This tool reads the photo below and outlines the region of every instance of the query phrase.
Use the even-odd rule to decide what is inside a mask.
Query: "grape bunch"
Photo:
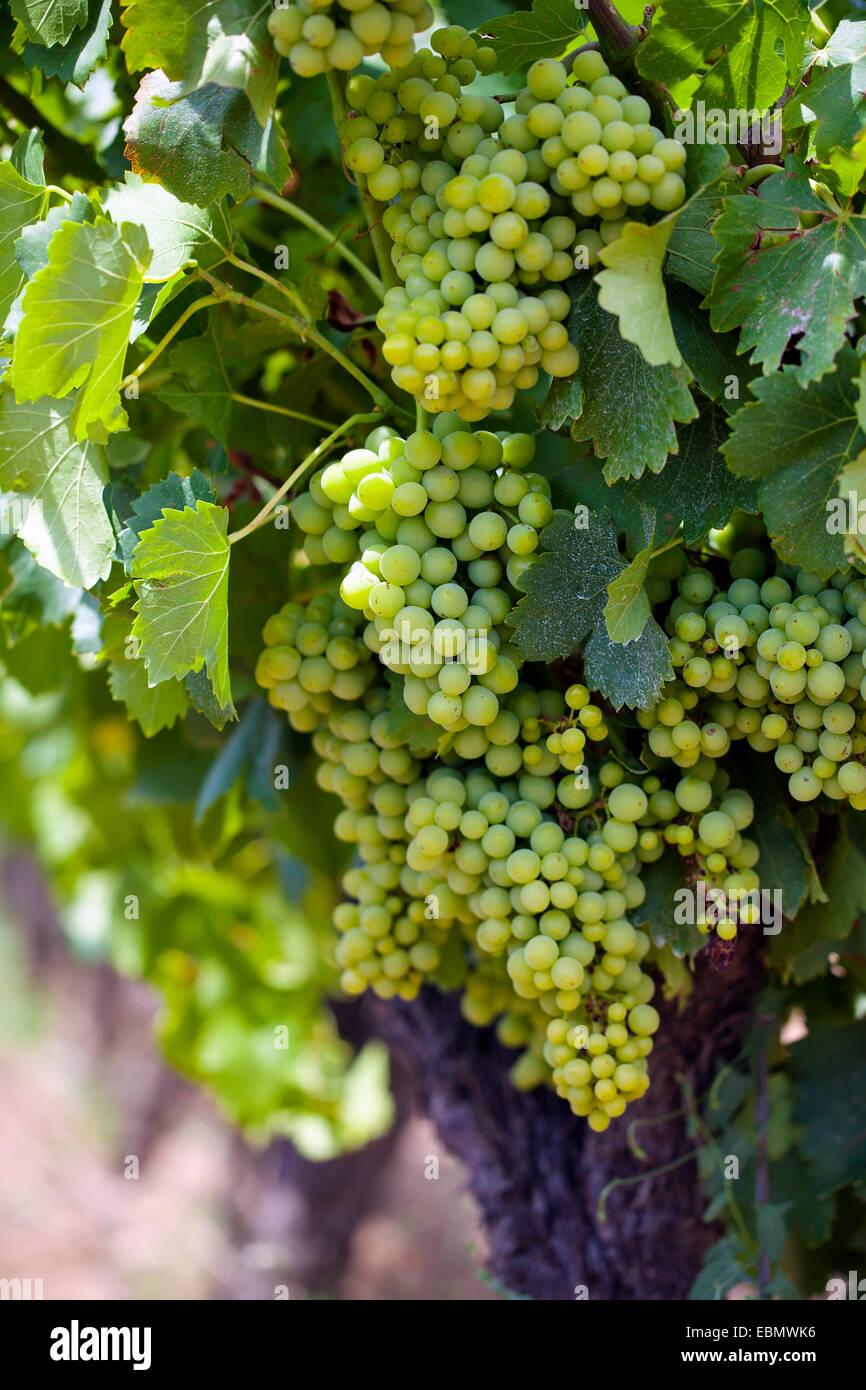
[[[301,77],[312,77],[333,69],[347,71],[358,66],[366,56],[377,54],[391,67],[399,68],[411,61],[414,49],[413,36],[429,27],[434,17],[427,0],[327,0],[296,0],[292,4],[272,10],[268,20],[268,28],[278,53],[288,58],[294,72]]]
[[[296,730],[311,734],[319,784],[342,802],[334,834],[356,848],[357,859],[342,881],[347,898],[334,912],[342,991],[412,999],[425,981],[462,990],[461,1010],[473,1025],[494,1025],[503,1044],[520,1050],[511,1072],[516,1086],[549,1085],[598,1132],[648,1089],[648,1060],[661,1017],[653,1006],[655,947],[641,925],[644,866],[676,851],[687,887],[706,890],[694,924],[730,942],[741,925],[760,922],[758,846],[746,835],[755,807],[708,751],[689,755],[687,766],[633,774],[604,750],[611,734],[604,709],[580,681],[556,690],[546,674],[526,669],[508,641],[507,616],[550,504],[543,481],[526,472],[534,451],[530,437],[467,431],[455,417],[439,416],[432,431],[419,430],[404,441],[386,428],[317,473],[291,506],[310,563],[338,565],[339,573],[324,592],[305,604],[290,601],[266,623],[256,677]],[[444,645],[432,670],[413,642],[405,666],[389,649],[383,626],[430,635],[437,620],[448,635],[477,624],[489,650],[490,667],[474,680],[461,647]],[[431,742],[426,734],[438,725],[447,736]]]
[[[745,739],[756,752],[773,752],[775,764],[787,777],[789,792],[796,801],[810,801],[822,794],[862,811],[866,804],[866,584],[846,571],[826,580],[792,566],[765,578],[766,558],[761,550],[748,548],[732,558],[728,589],[719,589],[709,569],[694,567],[682,573],[667,619],[672,663],[680,674],[653,710],[640,716],[653,754],[686,767],[701,757],[722,757],[733,740]]]
[[[359,114],[344,127],[347,165],[364,177],[373,196],[391,202],[382,219],[392,241],[392,261],[405,287],[389,290],[377,319],[395,384],[415,395],[432,412],[455,410],[471,422],[510,405],[516,391],[534,386],[540,368],[553,376],[568,377],[577,369],[577,354],[563,323],[571,303],[563,288],[576,271],[598,264],[600,250],[621,235],[627,217],[642,217],[641,208],[670,211],[683,202],[685,148],[650,124],[649,103],[628,91],[595,50],[577,54],[570,73],[558,60],[540,59],[529,69],[527,89],[517,95],[510,115],[496,99],[464,90],[473,77],[471,57],[460,58],[438,76],[446,59],[425,49],[404,72],[350,79],[348,90]],[[460,39],[457,51],[474,40]]]
[[[650,1003],[656,985],[640,967],[652,944],[626,917],[642,900],[635,821],[647,813],[648,799],[637,786],[617,785],[605,806],[595,804],[591,781],[578,799],[590,809],[585,818],[571,822],[556,801],[560,758],[539,746],[544,726],[562,723],[569,704],[589,708],[589,693],[577,686],[567,694],[518,686],[506,699],[487,752],[508,751],[508,773],[451,749],[433,766],[413,755],[390,721],[387,692],[370,675],[370,661],[360,631],[360,618],[332,591],[304,606],[290,602],[267,622],[257,676],[275,707],[285,710],[294,728],[312,733],[320,784],[343,801],[334,834],[357,847],[359,862],[346,872],[343,887],[352,898],[334,911],[342,989],[351,996],[370,988],[382,998],[413,998],[426,978],[435,982],[452,940],[465,960],[464,1014],[475,1024],[498,1018],[502,1040],[527,1049],[514,1066],[517,1085],[546,1080],[598,1131],[644,1093],[649,1083],[646,1061],[660,1017]]]
[[[502,107],[493,97],[470,94],[464,90],[496,65],[495,50],[480,44],[461,26],[448,26],[432,33],[430,49],[421,49],[396,71],[383,72],[376,78],[366,73],[353,74],[347,81],[346,99],[352,110],[339,131],[349,169],[364,176],[370,193],[380,202],[390,202],[394,197],[420,189],[424,165],[444,148],[446,160],[458,161],[475,148],[477,129],[484,135],[495,132],[504,119]]]
[[[312,564],[339,564],[344,571],[339,593],[347,607],[365,617],[364,641],[384,666],[400,678],[406,706],[456,737],[455,746],[469,756],[482,756],[486,748],[480,732],[497,721],[502,696],[516,688],[522,659],[511,643],[507,619],[519,595],[521,577],[552,514],[548,480],[529,471],[536,447],[530,435],[469,431],[455,415],[439,415],[432,431],[417,430],[404,440],[388,428],[373,430],[363,445],[320,470],[292,503],[292,515],[304,535],[305,553]]]

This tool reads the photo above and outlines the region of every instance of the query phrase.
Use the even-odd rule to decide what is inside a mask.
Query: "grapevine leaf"
[[[671,324],[662,272],[662,266],[675,220],[666,219],[654,225],[626,221],[621,236],[601,250],[600,259],[606,268],[596,275],[599,308],[617,316],[622,337],[637,346],[647,362],[654,366],[668,364],[677,367],[683,364]]]
[[[708,313],[700,307],[697,295],[683,284],[672,284],[668,290],[669,312],[678,344],[688,367],[703,392],[730,413],[739,408],[743,389],[757,373],[738,353],[737,334],[712,332]]]
[[[50,242],[48,264],[30,280],[23,297],[23,317],[18,330],[12,376],[18,401],[35,400],[46,394],[62,398],[79,386],[70,420],[77,439],[90,435],[104,442],[109,432],[125,427],[126,417],[120,405],[119,391],[130,328],[150,254],[143,231],[127,225],[121,231],[107,222],[94,225],[64,220]]]
[[[209,84],[245,91],[260,126],[266,126],[273,109],[279,60],[267,31],[267,8],[253,0],[161,0],[124,0],[121,19],[126,31],[122,43],[129,71],[161,69],[170,80],[180,84],[179,96]]]
[[[188,700],[183,685],[177,681],[166,681],[154,686],[149,686],[145,666],[137,650],[137,643],[130,636],[131,623],[129,614],[118,611],[105,615],[103,625],[103,649],[101,655],[109,664],[108,683],[114,698],[126,705],[130,717],[138,722],[146,736],[150,737],[164,728],[171,728],[178,718],[182,718],[187,710]]]
[[[670,85],[693,75],[721,47],[725,52],[713,65],[697,94],[714,107],[766,110],[781,94],[788,76],[796,75],[803,55],[810,14],[804,0],[704,0],[700,5],[691,0],[665,0],[656,11],[651,31],[638,52],[638,67],[643,76]]]
[[[237,727],[222,744],[202,783],[196,800],[195,819],[200,822],[210,807],[231,789],[240,777],[244,777],[247,791],[269,809],[276,810],[280,803],[274,785],[274,770],[280,742],[281,727],[275,711],[263,700],[255,699],[247,705]]]
[[[626,644],[635,640],[643,631],[650,616],[650,605],[644,585],[654,548],[650,545],[639,552],[629,564],[607,587],[608,599],[603,612],[609,639],[616,644]]]
[[[712,234],[712,227],[721,209],[724,197],[736,188],[736,181],[725,162],[725,167],[707,181],[699,190],[679,211],[670,237],[665,272],[668,277],[681,281],[705,295],[711,288],[716,269],[713,263],[719,247]],[[693,150],[702,148],[691,146],[686,169],[688,174],[695,159]]]
[[[28,68],[37,68],[48,77],[55,77],[62,81],[82,87],[106,53],[112,18],[112,0],[86,0],[87,17],[83,28],[75,30],[69,39],[62,46],[58,45],[49,48],[33,42],[26,43],[22,51],[22,60]]]
[[[811,192],[806,169],[790,158],[787,167],[763,181],[759,197],[740,195],[726,198],[724,210],[713,231],[721,246],[717,276],[707,302],[714,330],[741,329],[740,350],[753,349],[752,361],[762,363],[765,374],[776,370],[791,339],[797,334],[800,360],[796,378],[803,386],[829,373],[845,338],[846,326],[855,313],[854,299],[866,293],[866,218],[851,214],[829,217],[826,206]],[[754,239],[772,231],[773,237],[789,231],[782,243],[752,250]],[[812,229],[800,230],[799,213],[819,214],[822,220]]]
[[[592,689],[599,691],[616,710],[622,707],[649,709],[656,703],[665,682],[673,677],[667,637],[654,618],[650,617],[639,637],[625,645],[613,643],[607,634],[603,620],[595,626],[585,648],[585,667],[586,679]]]
[[[498,61],[498,71],[506,75],[525,68],[539,58],[558,57],[585,29],[584,11],[575,7],[573,0],[533,0],[531,11],[521,11],[481,23],[477,28],[487,37],[493,39]]]
[[[16,404],[7,391],[0,398],[0,488],[21,495],[23,520],[18,534],[38,562],[65,583],[86,588],[109,574],[115,537],[103,501],[103,490],[109,477],[103,448],[93,442],[73,440],[69,422],[77,404],[74,395],[62,401],[43,397],[32,404]]]
[[[47,46],[66,43],[75,29],[83,26],[87,21],[88,0],[11,0],[11,10],[15,18],[20,21],[31,40]]]
[[[758,400],[748,403],[731,420],[731,437],[722,449],[735,476],[759,479],[759,503],[769,531],[782,558],[826,577],[845,566],[843,538],[828,531],[828,502],[836,496],[839,471],[854,459],[866,443],[856,417],[856,356],[847,348],[839,357],[838,370],[805,391],[797,384],[797,369],[789,366],[773,376],[755,380],[751,388]]]
[[[621,338],[616,319],[599,306],[591,276],[576,276],[568,335],[581,356],[576,376],[582,391],[581,414],[572,417],[571,436],[578,441],[592,440],[597,455],[605,459],[605,478],[612,483],[626,477],[640,477],[646,469],[658,473],[669,455],[678,451],[674,421],[685,422],[698,414],[688,386],[686,368],[649,365],[635,346]],[[567,381],[555,384],[539,416],[543,425],[558,417],[564,424],[563,392],[575,399],[574,385]]]
[[[45,153],[42,132],[35,127],[24,132],[15,143],[10,152],[10,162],[23,179],[33,184],[45,186],[44,163]]]
[[[125,525],[118,537],[118,551],[128,571],[131,565],[134,551],[143,532],[160,519],[164,510],[169,509],[181,511],[187,508],[194,509],[198,501],[214,503],[215,497],[208,481],[199,470],[195,469],[187,479],[171,473],[132,501],[130,514],[125,519]]]
[[[801,102],[801,107],[806,106],[814,123],[815,150],[822,161],[829,162],[834,146],[850,152],[866,126],[866,21],[842,20],[820,55],[826,66],[812,69],[809,85]]]
[[[16,258],[25,276],[30,279],[40,270],[48,265],[50,243],[58,227],[67,220],[79,223],[94,221],[94,209],[88,198],[77,190],[72,196],[71,202],[49,210],[43,220],[25,227],[15,247]]]
[[[173,374],[172,378],[158,393],[161,400],[180,414],[191,417],[204,425],[226,448],[229,444],[230,425],[234,403],[232,397],[235,387],[223,358],[216,335],[209,333],[201,337],[184,341],[169,354],[166,364]]]
[[[653,515],[653,538],[656,545],[672,538],[682,525],[684,543],[692,546],[712,528],[723,528],[736,508],[749,512],[757,512],[757,486],[752,481],[733,477],[720,450],[727,434],[723,412],[706,402],[701,410],[700,417],[680,430],[680,453],[672,457],[659,475],[646,474],[639,480],[630,479],[611,485],[606,484],[599,463],[590,457],[575,459],[554,482],[554,496],[558,506],[583,504],[593,510],[609,509],[618,529],[626,534],[628,554],[634,554],[643,546],[646,533],[644,522],[647,509]]]
[[[572,655],[602,618],[608,585],[626,568],[616,544],[616,533],[610,517],[604,514],[590,514],[586,526],[577,526],[575,516],[560,511],[542,534],[544,550],[522,577],[524,592],[511,617],[517,644],[526,660],[547,662]]]
[[[3,160],[0,164],[0,328],[25,280],[15,256],[15,246],[24,228],[43,217],[49,199],[45,186],[30,182],[19,174],[11,162]]]
[[[231,250],[233,233],[223,204],[205,209],[181,201],[159,185],[144,183],[139,176],[127,173],[125,183],[114,186],[104,199],[104,208],[118,228],[125,222],[137,224],[144,228],[153,255],[145,276],[145,282],[161,282],[169,280],[186,265],[193,261],[200,269],[208,269],[219,263]]]
[[[271,113],[264,127],[260,126],[243,92],[211,83],[184,96],[182,83],[171,82],[160,69],[146,74],[137,93],[134,109],[123,126],[127,140],[125,152],[133,171],[158,180],[178,198],[205,208],[228,194],[239,202],[244,201],[255,178],[261,178],[281,189],[290,173],[283,137],[275,114]]]
[[[200,670],[205,663],[218,701],[224,708],[231,705],[227,647],[229,546],[227,533],[228,510],[200,500],[193,509],[165,510],[161,519],[142,533],[133,555],[132,574],[138,596],[133,635],[139,638],[149,680],[154,684]]]
[[[866,1158],[866,1092],[862,1085],[862,1068],[866,1035],[866,1024],[858,1022],[843,1026],[821,1023],[811,1024],[808,1037],[792,1045],[790,1063],[795,1095],[795,1120],[803,1129],[800,1146],[812,1168],[819,1194],[829,1193],[848,1183],[862,1180]]]
[[[823,938],[825,943],[825,956],[832,948],[830,944],[849,937],[866,905],[866,862],[847,836],[844,825],[840,825],[839,830],[821,864],[821,877],[826,892],[824,901],[805,904],[797,916],[796,927],[805,931],[806,939]]]
[[[198,672],[189,673],[184,680],[184,685],[190,704],[216,728],[221,731],[227,722],[234,718],[234,712],[231,706],[222,706],[216,699],[211,682],[204,668]]]

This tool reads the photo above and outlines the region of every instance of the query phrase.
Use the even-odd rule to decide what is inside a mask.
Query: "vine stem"
[[[199,271],[200,276],[213,288],[218,299],[242,305],[288,325],[302,340],[308,339],[336,361],[363,387],[378,408],[384,412],[394,412],[405,417],[406,413],[347,356],[319,332],[306,317],[295,318],[236,290],[205,271]],[[252,268],[258,277],[277,286],[294,305],[295,300],[279,282],[256,268]],[[247,268],[245,261],[241,267]]]
[[[620,62],[633,58],[646,32],[645,28],[637,27],[627,23],[619,13],[611,0],[588,0],[588,11],[591,22],[599,37],[600,45],[606,57],[608,53]]]
[[[275,413],[302,421],[331,430],[336,428],[332,423],[285,407],[279,406],[269,402],[257,400],[240,393],[230,393],[230,398],[242,405]]]
[[[351,248],[335,237],[319,222],[302,208],[263,186],[257,184],[252,190],[252,195],[262,202],[294,218],[318,236],[358,272],[378,299],[384,299],[385,288],[381,280],[375,276]]]
[[[120,385],[120,390],[124,389],[144,374],[157,359],[187,321],[197,312],[201,309],[219,303],[219,295],[213,294],[201,298],[195,301],[183,312],[149,354],[142,363],[123,379]]]
[[[368,228],[372,246],[383,285],[388,288],[398,287],[401,283],[391,260],[390,249],[390,239],[382,224],[380,206],[369,193],[366,177],[360,174],[357,183],[358,191]],[[336,70],[330,70],[327,76],[334,120],[338,133],[348,114],[345,94],[346,76]]]
[[[357,413],[342,424],[334,429],[321,444],[308,455],[285,481],[251,521],[245,526],[227,537],[229,544],[235,543],[262,526],[285,495],[300,478],[333,444],[337,439],[349,431],[355,424],[376,422],[381,418],[378,412]]]

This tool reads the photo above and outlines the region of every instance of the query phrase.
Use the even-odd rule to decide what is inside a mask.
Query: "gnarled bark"
[[[686,1296],[700,1268],[704,1251],[720,1236],[720,1228],[702,1221],[704,1205],[694,1160],[654,1177],[651,1172],[684,1158],[694,1147],[683,1116],[661,1119],[684,1106],[680,1073],[699,1096],[710,1084],[720,1061],[736,1054],[761,975],[760,938],[743,939],[726,970],[716,970],[702,957],[698,960],[693,992],[685,1008],[655,1000],[663,1019],[650,1060],[652,1084],[646,1096],[602,1134],[594,1134],[547,1088],[524,1094],[512,1088],[507,1071],[514,1054],[499,1046],[491,1029],[476,1029],[461,1018],[457,997],[425,988],[417,1001],[373,1004],[381,1033],[408,1061],[421,1106],[430,1116],[444,1142],[469,1169],[469,1185],[478,1202],[491,1247],[490,1269],[512,1292],[542,1299],[678,1300]],[[599,1220],[598,1205],[603,1188],[614,1179],[644,1176],[643,1180],[613,1190],[606,1201],[607,1220]],[[647,1159],[641,1162],[627,1145],[627,1125],[638,1118],[659,1123],[640,1125],[635,1136]]]

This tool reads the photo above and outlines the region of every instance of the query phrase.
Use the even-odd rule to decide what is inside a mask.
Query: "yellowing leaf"
[[[126,416],[120,404],[119,391],[130,330],[150,254],[144,232],[138,227],[80,223],[70,220],[63,222],[50,242],[48,264],[31,279],[23,296],[23,317],[17,333],[12,377],[18,402],[36,400],[44,396],[62,397],[81,387],[69,416],[76,439],[90,437],[104,443],[109,432],[126,427]]]
[[[664,365],[681,366],[683,361],[673,332],[662,274],[662,266],[670,237],[676,222],[675,218],[666,219],[652,226],[634,222],[626,223],[621,236],[602,250],[600,258],[606,268],[596,276],[599,293],[598,302],[603,309],[618,316],[621,335],[637,346],[648,363],[654,366]]]

